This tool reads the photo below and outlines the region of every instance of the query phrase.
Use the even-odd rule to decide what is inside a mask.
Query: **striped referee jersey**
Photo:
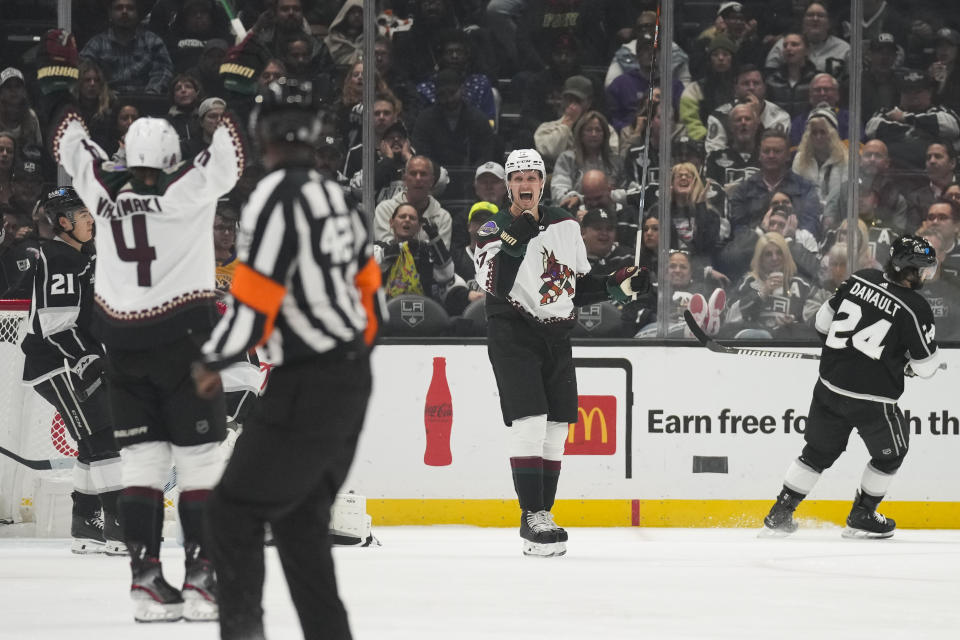
[[[280,168],[261,179],[242,212],[237,242],[238,261],[227,302],[227,310],[203,348],[204,361],[215,370],[256,347],[263,347],[266,361],[278,366],[330,354],[345,353],[372,343],[376,333],[380,271],[373,259],[364,222],[359,213],[347,203],[342,188],[308,168]]]

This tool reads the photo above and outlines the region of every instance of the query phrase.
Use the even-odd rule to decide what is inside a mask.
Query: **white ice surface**
[[[375,528],[381,548],[337,548],[335,552],[341,595],[348,608],[356,640],[590,639],[663,638],[863,639],[867,640],[960,638],[960,531],[901,530],[889,541],[843,540],[837,528],[803,530],[788,539],[756,539],[756,531],[741,529],[571,529],[568,556],[555,559],[523,558],[516,530],[439,526]],[[128,571],[126,559],[71,555],[67,540],[0,539],[0,638],[40,640],[186,640],[218,638],[216,624],[192,623],[138,625],[133,622],[127,593]],[[265,604],[267,636],[274,640],[302,638],[274,549],[269,550]],[[171,543],[162,549],[167,579],[175,585],[182,579],[183,550]]]

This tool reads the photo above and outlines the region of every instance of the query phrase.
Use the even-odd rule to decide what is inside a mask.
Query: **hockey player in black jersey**
[[[871,456],[864,472],[842,536],[856,538],[887,538],[893,535],[896,523],[876,511],[908,450],[909,432],[897,402],[904,389],[904,375],[930,378],[941,365],[931,307],[917,291],[935,272],[937,263],[934,249],[922,237],[902,236],[893,242],[884,271],[869,269],[854,272],[820,308],[815,325],[824,341],[819,378],[814,390],[801,454],[788,468],[781,492],[764,521],[763,535],[786,535],[798,529],[792,514],[800,502],[810,493],[819,477],[844,452],[851,430],[856,427]]]
[[[569,333],[575,321],[575,307],[611,298],[622,303],[650,290],[648,270],[634,266],[624,267],[611,276],[593,276],[577,220],[564,209],[540,205],[546,173],[543,160],[534,149],[521,149],[511,152],[504,166],[511,205],[479,228],[475,258],[477,283],[487,292],[488,351],[498,387],[504,424],[511,426],[510,465],[522,513],[520,527],[524,554],[551,557],[565,554],[568,533],[554,523],[552,512],[569,424],[577,421],[578,395]]]
[[[55,234],[53,240],[42,240],[35,270],[28,332],[21,345],[25,355],[23,379],[58,410],[68,431],[78,444],[78,456],[73,470],[72,552],[77,553],[104,552],[113,555],[127,555],[118,518],[117,501],[122,487],[120,459],[114,441],[103,375],[103,352],[101,346],[90,334],[90,319],[93,302],[95,256],[87,248],[93,236],[94,220],[72,187],[60,187],[47,194],[42,201],[44,212]]]

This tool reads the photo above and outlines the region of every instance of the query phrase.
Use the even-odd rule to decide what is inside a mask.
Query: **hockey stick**
[[[229,0],[219,0],[229,20],[231,29],[235,36],[235,44],[241,42],[247,33],[245,28],[233,9]]]
[[[820,354],[814,354],[777,350],[731,347],[719,344],[706,334],[697,323],[689,310],[684,310],[684,318],[690,330],[701,344],[712,351],[719,353],[756,356],[791,359],[805,359],[820,360]],[[946,362],[939,363],[938,369],[947,370],[948,366]]]
[[[719,344],[706,334],[693,317],[689,310],[684,310],[684,318],[690,330],[701,344],[712,351],[719,353],[744,355],[768,357],[786,359],[803,359],[820,360],[820,354],[815,354],[787,351],[750,348],[732,347]]]
[[[53,470],[68,469],[74,466],[75,459],[66,457],[37,460],[26,459],[0,446],[0,453],[29,468],[36,470]]]
[[[651,59],[648,84],[649,88],[647,99],[648,115],[644,135],[644,148],[641,169],[642,173],[639,197],[638,214],[639,223],[635,243],[635,257],[634,264],[639,266],[642,245],[644,209],[646,205],[645,198],[648,185],[648,178],[650,151],[650,143],[652,123],[656,116],[655,112],[656,106],[653,107],[654,111],[650,111],[650,97],[653,92],[653,81],[659,49],[660,5],[658,1],[653,48],[654,53]],[[639,38],[636,45],[639,47]]]

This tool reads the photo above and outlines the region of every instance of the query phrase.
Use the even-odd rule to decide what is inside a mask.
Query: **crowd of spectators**
[[[375,38],[375,100],[363,105],[363,2],[359,0],[238,0],[238,16],[270,56],[258,81],[265,84],[283,75],[311,81],[327,105],[316,167],[359,199],[363,188],[362,155],[374,153],[374,236],[389,295],[430,297],[451,319],[463,315],[482,297],[472,277],[476,229],[507,203],[502,160],[512,148],[535,147],[550,172],[545,201],[578,217],[593,270],[609,272],[636,259],[655,272],[667,260],[660,284],[668,287],[671,334],[682,334],[681,314],[692,296],[727,292],[720,337],[811,339],[813,314],[845,269],[850,154],[860,155],[858,230],[863,240],[857,268],[880,265],[897,234],[922,232],[937,246],[941,266],[936,283],[923,291],[936,311],[940,340],[960,339],[960,190],[956,176],[960,131],[960,13],[932,0],[864,0],[863,69],[851,69],[850,1],[748,0],[741,2],[678,2],[670,61],[673,103],[661,104],[657,4],[651,0],[380,0]],[[186,159],[205,149],[225,107],[217,68],[234,39],[224,8],[214,0],[74,0],[73,19],[82,61],[75,97],[94,139],[120,167],[124,161],[123,135],[133,120],[144,115],[165,117],[176,127]],[[12,286],[31,238],[42,232],[35,206],[43,187],[55,184],[57,170],[44,147],[47,132],[33,86],[33,55],[27,39],[9,39],[0,53],[0,206],[3,212],[2,287]],[[619,308],[613,336],[656,336],[656,295]],[[229,216],[217,219],[226,243],[238,211],[262,169],[254,165],[223,205]],[[0,12],[5,27],[53,8],[56,3],[9,0]],[[669,176],[659,176],[660,130],[669,122],[673,168]],[[862,78],[861,110],[848,111],[849,87],[854,73]],[[850,149],[848,130],[854,116],[860,131],[861,148]],[[669,234],[670,256],[656,255],[660,229]],[[363,118],[373,119],[375,140],[361,140]],[[670,211],[660,212],[660,191],[670,188]],[[217,254],[232,255],[225,243]]]

